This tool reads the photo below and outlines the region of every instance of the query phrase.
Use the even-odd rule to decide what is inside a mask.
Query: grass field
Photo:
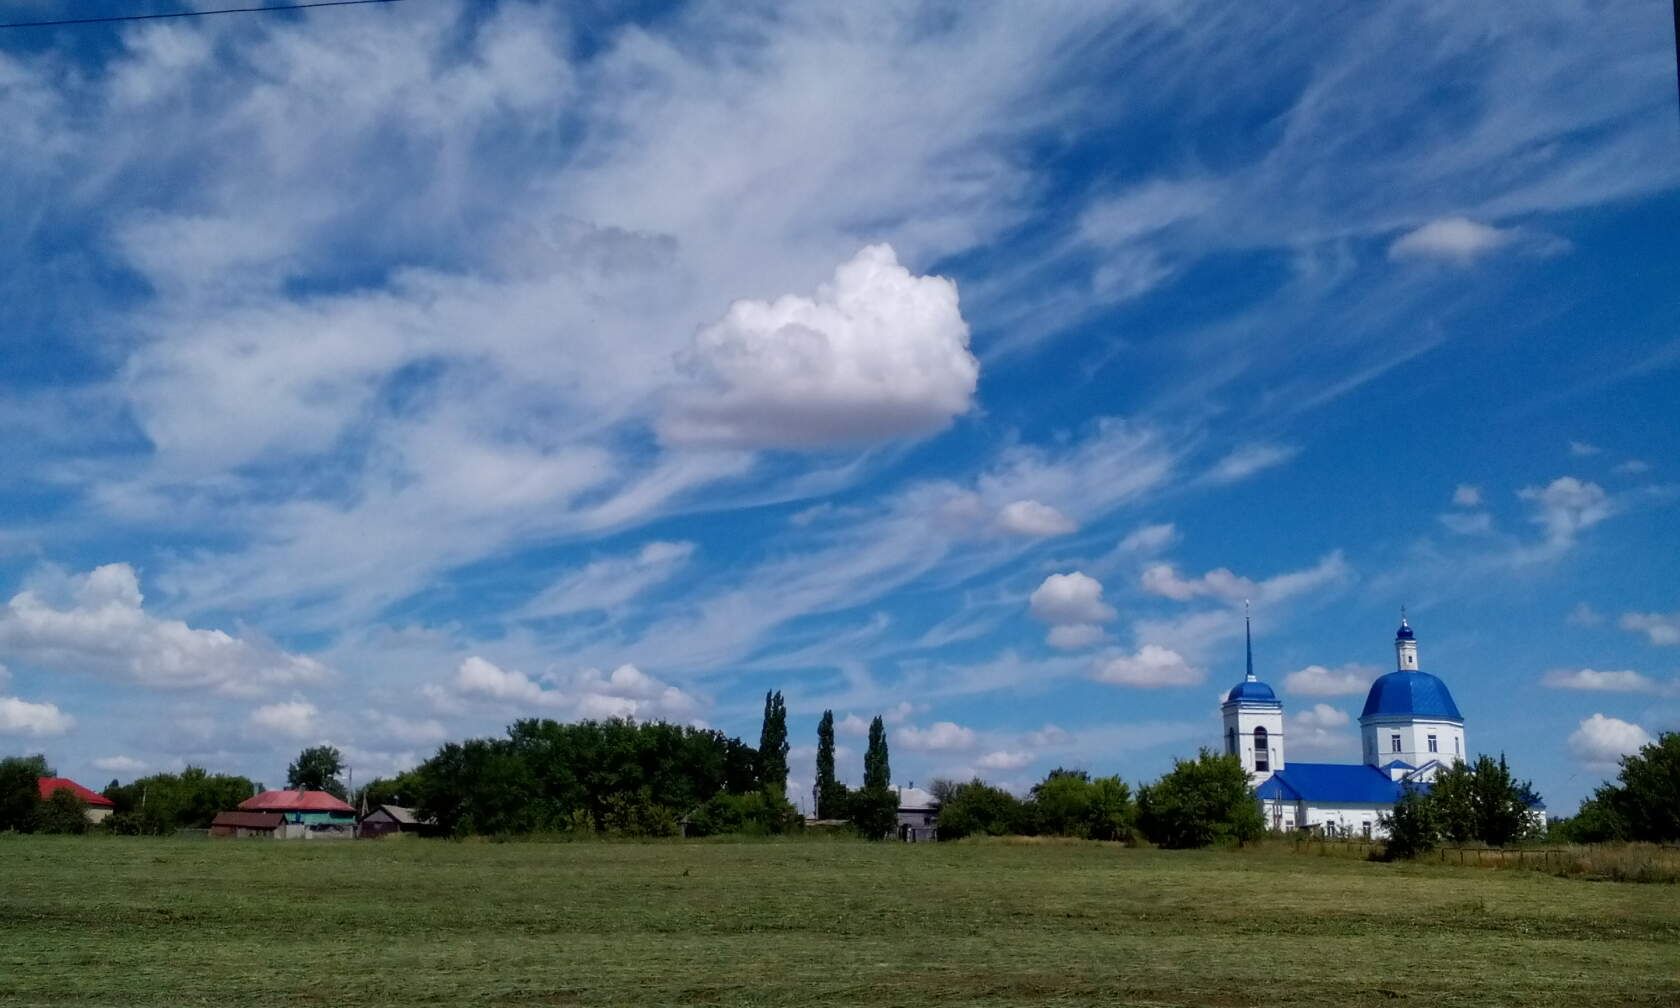
[[[0,836],[0,1004],[78,1005],[315,1004],[569,1005],[574,1004],[922,1005],[949,1004],[1339,1005],[1393,1001],[1424,1005],[1680,1005],[1680,891],[1671,886],[1591,883],[1526,872],[1407,866],[1252,852],[1165,853],[1087,844],[873,845],[853,842],[473,844],[414,841],[339,843],[160,841]]]

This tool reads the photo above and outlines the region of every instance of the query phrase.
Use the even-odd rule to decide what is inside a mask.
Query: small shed
[[[214,838],[276,838],[285,825],[285,817],[279,813],[230,811],[218,813],[210,825],[210,836]]]
[[[87,805],[85,815],[90,823],[99,823],[114,812],[115,805],[110,799],[68,778],[60,777],[39,777],[38,782],[38,792],[41,800],[46,801],[57,791],[68,790]]]
[[[435,825],[435,819],[421,819],[412,808],[381,803],[360,819],[359,836],[363,838],[377,838],[399,834],[429,834]]]

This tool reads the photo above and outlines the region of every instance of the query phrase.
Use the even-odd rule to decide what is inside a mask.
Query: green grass
[[[313,1004],[479,1005],[656,1004],[835,1005],[1023,1004],[1266,1005],[1409,1003],[1421,1005],[1674,1005],[1680,1002],[1680,892],[1673,887],[1582,882],[1535,873],[1365,863],[1276,852],[1155,852],[1084,843],[908,845],[836,842],[496,844],[158,841],[0,836],[0,1004],[80,1005]]]

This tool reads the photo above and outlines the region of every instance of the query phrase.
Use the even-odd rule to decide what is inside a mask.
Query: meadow
[[[28,837],[0,835],[0,1005],[176,1005],[229,1003],[459,1005],[1085,1005],[1336,1005],[1384,1002],[1449,1005],[1674,1005],[1680,1002],[1680,889],[1434,865],[1393,865],[1265,851],[1160,852],[1084,842],[904,844],[822,841],[595,843],[297,842]]]

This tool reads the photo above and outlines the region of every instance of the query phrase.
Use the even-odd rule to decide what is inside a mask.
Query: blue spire
[[[1249,602],[1245,598],[1245,640],[1246,662],[1246,679],[1251,682],[1257,680],[1254,670],[1252,650],[1251,619],[1249,611]]]

